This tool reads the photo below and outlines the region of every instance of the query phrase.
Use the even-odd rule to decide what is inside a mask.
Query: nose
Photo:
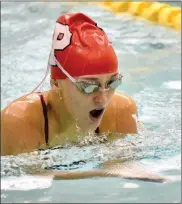
[[[102,105],[103,106],[107,105],[108,101],[109,101],[109,97],[108,92],[97,92],[96,96],[94,97],[94,101],[95,105]]]

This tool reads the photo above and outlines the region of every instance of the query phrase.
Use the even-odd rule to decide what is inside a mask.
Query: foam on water
[[[124,183],[124,188],[131,188],[136,189],[134,188],[139,188],[139,185],[138,185],[134,183],[126,183],[125,185]]]
[[[36,189],[43,189],[48,188],[50,187],[52,183],[52,179],[49,177],[28,176],[14,177],[11,176],[11,177],[4,178],[1,182],[1,189],[4,190],[17,190],[26,191]]]

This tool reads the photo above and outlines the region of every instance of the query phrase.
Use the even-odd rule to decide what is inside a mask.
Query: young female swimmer
[[[79,128],[79,137],[86,135],[90,132],[95,132],[99,134],[107,132],[130,133],[137,133],[136,120],[131,116],[137,113],[136,105],[132,98],[126,95],[119,93],[115,93],[115,89],[122,83],[122,75],[119,73],[117,57],[111,43],[105,33],[92,19],[81,13],[66,14],[59,17],[56,22],[52,43],[52,49],[50,54],[49,63],[51,71],[51,90],[41,93],[34,92],[16,99],[1,111],[1,115],[2,155],[15,154],[32,151],[38,148],[45,148],[63,144],[69,139],[70,142],[76,142]]]
[[[66,14],[61,16],[57,19],[52,41],[52,47],[49,59],[49,64],[51,71],[51,90],[42,93],[36,92],[23,96],[15,100],[1,111],[1,155],[8,155],[29,152],[39,148],[44,149],[64,144],[68,140],[71,142],[77,142],[77,130],[79,129],[79,137],[86,135],[90,132],[94,132],[98,134],[110,132],[113,133],[137,133],[137,128],[136,121],[133,115],[137,115],[137,108],[135,102],[130,96],[120,93],[115,92],[116,88],[122,83],[122,75],[119,71],[117,57],[112,45],[104,31],[89,17],[81,13],[75,13],[73,14]],[[80,178],[96,176],[123,176],[120,170],[114,166],[111,172],[111,168],[102,170],[78,173],[63,173],[65,172],[56,173],[56,178],[68,177],[73,178]],[[130,173],[129,177],[134,177]],[[141,174],[146,177],[145,173]],[[153,179],[148,175],[149,179]]]

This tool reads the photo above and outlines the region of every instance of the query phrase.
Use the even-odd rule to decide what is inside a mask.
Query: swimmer
[[[44,92],[34,92],[21,97],[13,101],[1,111],[1,155],[13,155],[31,152],[38,149],[45,149],[66,144],[67,141],[75,144],[78,140],[78,134],[81,139],[86,135],[91,133],[102,136],[108,133],[108,139],[113,139],[113,135],[120,133],[126,134],[128,133],[137,134],[137,124],[136,120],[137,114],[137,107],[135,102],[130,96],[115,91],[121,85],[123,77],[119,70],[117,57],[112,45],[103,29],[98,26],[91,18],[81,13],[75,13],[73,14],[66,14],[59,17],[56,22],[52,40],[52,46],[49,58],[48,66],[51,72],[50,81],[51,89]],[[136,167],[123,168],[123,166],[113,164],[102,169],[83,172],[51,172],[47,171],[47,173],[57,179],[73,179],[86,178],[98,176],[105,177],[113,176],[125,178],[155,181],[163,182],[166,179],[149,174],[145,171],[138,170]]]
[[[52,40],[52,47],[48,64],[51,70],[50,83],[51,87],[50,90],[43,92],[34,92],[21,97],[13,101],[1,111],[1,155],[13,155],[26,152],[30,152],[37,149],[44,149],[60,145],[64,145],[67,141],[75,143],[78,139],[78,133],[80,139],[89,133],[101,135],[103,133],[137,133],[136,119],[132,116],[137,114],[137,108],[133,99],[128,95],[116,92],[116,88],[121,85],[123,76],[119,71],[117,57],[112,45],[103,29],[98,26],[91,18],[81,13],[76,13],[72,14],[66,14],[59,17],[56,22]]]

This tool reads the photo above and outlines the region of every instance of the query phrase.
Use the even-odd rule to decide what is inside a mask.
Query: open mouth
[[[89,112],[92,120],[98,120],[101,116],[104,110],[104,108],[102,109],[95,109]]]

